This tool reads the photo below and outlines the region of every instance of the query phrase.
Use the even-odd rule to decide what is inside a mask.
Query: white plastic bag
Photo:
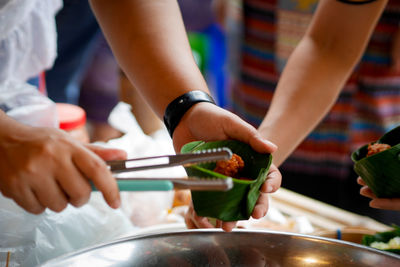
[[[57,37],[55,15],[62,6],[63,1],[59,0],[0,0],[0,83],[10,79],[15,79],[25,81],[37,75],[44,70],[50,68],[53,64],[57,51]]]
[[[114,210],[108,207],[99,192],[93,193],[89,203],[80,208],[75,208],[69,205],[62,213],[57,213],[47,210],[42,215],[34,215],[26,212],[11,200],[0,195],[0,266],[34,266],[61,255],[86,247],[109,241],[135,231],[135,229],[127,217],[123,214],[121,210]],[[7,255],[9,261],[7,265]]]
[[[158,131],[151,136],[144,134],[130,110],[130,105],[120,102],[112,111],[109,118],[109,122],[112,126],[126,134],[120,138],[111,140],[104,146],[122,149],[126,151],[129,158],[137,158],[149,156],[166,155],[175,154],[171,139],[166,129],[164,128]],[[174,195],[174,191],[159,192],[121,192],[121,207],[125,214],[130,218],[134,225],[141,227],[145,227],[168,222],[168,212],[172,207]],[[121,174],[119,176],[136,177],[158,177],[179,178],[186,177],[186,173],[183,167],[179,166],[178,167],[157,169],[145,171],[139,171]]]
[[[7,115],[24,124],[33,126],[50,127],[58,127],[58,123],[56,107],[55,103],[45,96],[40,93],[33,85],[13,80],[0,83],[0,109],[4,111]]]

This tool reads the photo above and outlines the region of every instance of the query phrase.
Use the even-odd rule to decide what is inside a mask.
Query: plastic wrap
[[[55,103],[39,92],[35,87],[23,82],[15,81],[12,80],[0,83],[0,109],[4,111],[7,115],[24,124],[41,127],[58,127],[58,122]]]
[[[119,148],[124,150],[128,153],[128,158],[133,158],[171,154],[175,154],[171,140],[166,129],[159,130],[151,136],[145,135],[138,124],[135,118],[130,111],[130,105],[120,102],[114,109],[110,115],[109,122],[112,126],[125,134],[123,137],[111,140],[106,144],[103,145],[115,148]],[[166,192],[122,192],[121,195],[122,202],[121,207],[134,224],[141,227],[144,227],[167,222],[168,212],[172,207],[174,194],[173,190]],[[146,171],[140,171],[121,174],[121,176],[138,177],[167,177],[171,178],[178,177],[185,177],[186,173],[182,167],[174,167],[172,168],[165,168]]]
[[[56,37],[55,14],[62,6],[62,0],[2,0],[0,3],[0,82],[12,79],[24,81],[37,75],[43,70],[51,67],[56,56]]]
[[[133,232],[134,228],[128,218],[123,214],[121,210],[113,210],[107,206],[99,193],[93,193],[89,203],[80,208],[75,208],[69,205],[62,213],[57,213],[47,210],[40,215],[34,215],[26,212],[11,200],[0,195],[0,266],[6,266],[7,257],[9,252],[9,259],[8,266],[35,266],[47,260],[85,247],[94,245],[103,242],[107,242],[124,235],[129,232]]]

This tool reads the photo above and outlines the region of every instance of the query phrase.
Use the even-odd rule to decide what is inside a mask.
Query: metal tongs
[[[226,160],[232,158],[232,153],[230,149],[226,148],[218,148],[183,154],[158,156],[106,162],[109,167],[111,172],[115,174],[119,173],[170,167],[179,166],[189,166],[195,164],[210,162],[214,162],[220,160]],[[233,187],[233,182],[231,178],[222,179],[197,177],[179,178],[156,178],[134,177],[124,178],[126,177],[116,177],[119,189],[123,191],[168,191],[174,189],[188,189],[198,191],[227,191]]]
[[[230,149],[226,147],[214,149],[204,150],[197,152],[173,155],[167,155],[150,157],[130,159],[125,160],[109,161],[106,162],[110,169],[112,173],[117,173],[135,171],[169,167],[180,166],[189,166],[195,164],[210,162],[214,162],[220,160],[224,160],[232,158],[232,153]]]
[[[224,179],[218,178],[200,178],[196,177],[180,178],[144,178],[137,177],[133,178],[116,178],[120,191],[169,191],[175,189],[189,189],[193,191],[226,191],[230,190],[233,186],[232,178],[229,177]]]

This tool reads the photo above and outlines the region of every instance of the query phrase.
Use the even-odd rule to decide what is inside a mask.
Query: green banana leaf
[[[241,172],[242,176],[251,180],[233,179],[234,186],[231,190],[223,192],[221,191],[191,191],[194,208],[196,212],[199,216],[215,218],[224,221],[235,221],[248,219],[251,215],[257,200],[260,194],[259,190],[263,183],[265,182],[272,159],[271,154],[263,154],[255,152],[249,145],[239,141],[233,140],[225,140],[211,142],[197,141],[186,144],[181,150],[182,154],[201,150],[225,147],[229,148],[234,153],[238,155],[243,159],[245,166]],[[208,177],[225,179],[228,177],[213,171],[216,165],[216,162],[196,165],[184,168],[189,176]]]
[[[357,150],[353,152],[351,157],[354,163],[354,170],[365,182],[371,189],[378,198],[391,198],[400,197],[400,126],[398,126],[381,137],[376,143],[383,143],[393,146],[389,149],[373,155],[366,157],[368,150],[368,144],[363,146]]]
[[[369,246],[374,242],[381,242],[388,243],[392,238],[400,236],[400,227],[393,225],[394,230],[390,231],[383,232],[377,233],[374,235],[364,235],[362,240],[362,244],[368,246]],[[395,253],[400,255],[400,249],[384,249],[384,251]]]

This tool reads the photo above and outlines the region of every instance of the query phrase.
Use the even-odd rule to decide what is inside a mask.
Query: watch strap
[[[172,138],[175,129],[184,115],[191,107],[197,103],[202,102],[207,102],[215,104],[215,102],[211,96],[205,92],[200,90],[194,90],[196,91],[191,91],[184,94],[178,97],[171,102],[167,107],[164,116],[164,122],[166,126],[171,137]]]

